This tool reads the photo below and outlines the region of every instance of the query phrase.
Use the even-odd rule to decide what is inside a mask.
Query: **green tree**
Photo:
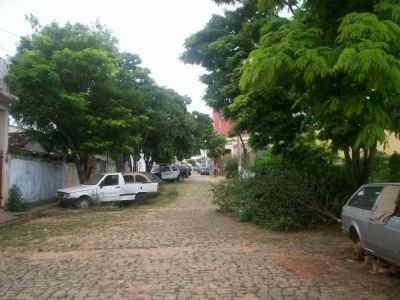
[[[194,147],[193,151],[193,155],[197,155],[200,154],[200,149],[206,150],[208,146],[210,138],[212,138],[214,134],[214,131],[211,117],[207,114],[199,113],[201,112],[193,111],[192,115],[194,119],[194,130],[193,132],[195,141],[193,145]]]
[[[151,169],[154,162],[161,163],[169,163],[176,158],[180,160],[191,156],[196,151],[195,130],[195,122],[193,116],[187,110],[187,104],[190,104],[190,98],[178,94],[173,90],[152,86],[147,94],[146,104],[148,108],[147,115],[148,119],[147,123],[142,124],[142,134],[143,138],[139,149],[144,153],[147,169]]]
[[[398,131],[398,102],[400,86],[400,68],[399,51],[400,39],[399,15],[400,7],[398,1],[386,0],[353,1],[289,0],[215,1],[219,3],[241,3],[233,15],[252,5],[256,10],[253,16],[239,21],[236,27],[242,29],[261,24],[260,37],[253,44],[250,55],[245,55],[234,66],[240,70],[240,82],[234,98],[224,97],[230,101],[223,102],[214,97],[221,107],[237,120],[237,127],[251,130],[253,143],[260,148],[273,143],[275,150],[284,152],[296,145],[298,139],[318,132],[317,139],[329,141],[333,150],[340,150],[345,154],[347,170],[355,187],[367,181],[373,167],[377,144],[385,141],[385,130]],[[188,45],[190,49],[207,51],[201,59],[188,62],[204,64],[217,58],[209,51],[233,34],[213,31],[219,34],[217,38],[204,41],[200,48],[193,43]],[[283,8],[293,11],[293,18],[289,20],[276,17]],[[219,77],[230,77],[232,72],[218,65]],[[217,62],[231,58],[229,54],[221,53]],[[234,21],[225,14],[225,22]],[[209,22],[204,31],[211,26]],[[198,38],[205,34],[200,32]]]
[[[219,157],[224,154],[225,148],[225,146],[227,142],[226,138],[222,135],[214,133],[213,134],[209,136],[207,142],[206,140],[206,145],[207,155],[210,157],[215,157],[213,158]]]
[[[14,118],[21,124],[50,151],[60,151],[70,154],[74,157],[82,180],[88,175],[87,161],[90,154],[108,150],[114,143],[114,133],[120,129],[127,127],[131,116],[126,116],[127,111],[122,107],[117,99],[113,99],[113,86],[118,70],[117,66],[115,41],[107,30],[98,25],[92,28],[79,24],[60,26],[55,22],[32,34],[29,39],[24,38],[11,62],[8,77],[10,88],[19,99],[11,105],[11,112]]]

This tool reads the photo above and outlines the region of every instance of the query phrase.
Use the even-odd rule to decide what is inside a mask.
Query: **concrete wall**
[[[19,187],[25,200],[32,203],[49,200],[55,198],[56,190],[61,188],[75,185],[79,183],[77,171],[73,164],[65,164],[61,162],[46,161],[44,160],[10,155],[9,162],[9,189],[15,184]]]
[[[3,207],[6,203],[8,195],[7,182],[7,160],[6,160],[8,148],[8,104],[10,100],[10,96],[8,93],[8,89],[4,81],[4,78],[7,72],[7,66],[5,61],[0,58],[0,150],[3,154],[3,158],[1,162],[2,167],[2,171],[0,175],[0,207]]]
[[[0,106],[0,152],[2,153],[2,157],[0,154],[1,171],[0,182],[1,187],[0,190],[0,207],[3,207],[6,203],[8,197],[7,180],[8,174],[7,170],[8,168],[7,163],[8,139],[8,110],[2,110]]]

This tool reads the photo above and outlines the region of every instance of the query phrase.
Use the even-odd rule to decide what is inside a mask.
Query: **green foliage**
[[[389,176],[389,180],[392,182],[399,182],[400,180],[400,154],[396,153],[395,153],[391,155],[389,159],[389,171],[390,169]]]
[[[400,154],[394,153],[390,156],[380,152],[377,157],[375,164],[375,167],[370,180],[372,182],[400,182]]]
[[[220,208],[224,212],[232,213],[244,222],[251,222],[263,227],[274,230],[283,230],[287,231],[301,229],[320,222],[318,216],[312,211],[308,211],[301,203],[308,200],[308,191],[302,183],[299,176],[293,172],[285,170],[285,171],[270,172],[260,177],[250,179],[229,181],[214,186],[212,190],[214,201]]]
[[[207,138],[205,145],[207,151],[207,155],[210,157],[217,157],[223,155],[227,141],[224,135],[218,134],[213,131],[212,132]]]
[[[238,159],[235,157],[231,157],[233,156],[229,155],[225,157],[224,162],[224,173],[227,179],[228,178],[233,178],[238,177],[239,173],[238,172]]]
[[[252,146],[260,150],[273,144],[275,151],[286,152],[298,143],[302,136],[317,132],[319,140],[328,141],[335,152],[338,148],[346,154],[345,163],[354,187],[366,182],[373,168],[377,144],[386,141],[386,130],[399,131],[398,119],[400,86],[400,17],[400,4],[396,0],[335,1],[307,0],[303,1],[260,0],[256,1],[234,1],[240,4],[237,8],[221,17],[214,17],[204,29],[187,40],[184,61],[203,65],[208,71],[204,83],[208,85],[209,95],[208,103],[217,110],[222,110],[236,121],[236,127],[250,131]],[[289,20],[274,16],[282,9],[292,10],[293,18]],[[232,1],[217,1],[217,3],[232,3]]]
[[[90,27],[80,24],[67,24],[63,26],[53,23],[42,27],[33,16],[28,17],[34,29],[33,35],[21,39],[17,53],[12,59],[9,69],[8,82],[12,93],[18,97],[18,101],[13,101],[11,108],[12,117],[50,152],[68,154],[77,164],[82,179],[88,176],[90,171],[87,164],[90,155],[107,152],[117,159],[134,154],[144,153],[146,159],[165,163],[175,157],[182,158],[198,153],[203,144],[198,140],[207,136],[212,128],[211,120],[200,114],[192,114],[187,111],[187,106],[192,101],[186,96],[182,96],[171,90],[157,86],[151,78],[148,70],[142,67],[139,56],[129,53],[119,52],[116,39],[100,23]]]
[[[389,161],[390,157],[384,153],[380,152],[379,152],[375,160],[375,166],[370,178],[370,182],[385,182],[389,181],[390,176],[390,172]]]
[[[331,165],[324,163],[322,159],[315,159],[311,156],[304,160],[296,166],[283,159],[281,155],[274,155],[272,151],[267,151],[255,162],[256,177],[243,180],[237,179],[229,180],[213,186],[212,191],[214,201],[223,212],[235,214],[241,221],[251,222],[263,227],[276,230],[298,230],[322,223],[331,222],[340,216],[341,209],[345,201],[352,191],[351,186],[346,179],[344,167],[340,165]]]
[[[22,196],[22,194],[18,186],[17,185],[13,185],[9,191],[8,201],[7,205],[7,209],[12,212],[22,212],[27,211],[31,209],[31,204],[27,202],[25,202]]]

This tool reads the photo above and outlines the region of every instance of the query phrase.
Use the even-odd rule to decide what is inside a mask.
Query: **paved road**
[[[0,241],[0,299],[249,299],[399,299],[392,296],[400,281],[380,276],[374,276],[365,272],[359,263],[346,261],[344,254],[349,244],[335,230],[331,235],[320,231],[294,234],[271,233],[248,224],[242,224],[217,212],[209,199],[208,190],[211,178],[195,176],[183,184],[177,184],[178,197],[163,204],[123,209],[119,211],[87,213],[77,215],[87,224],[77,230],[72,228],[71,220],[65,221],[63,216],[50,216],[33,221],[23,227],[31,226],[33,236],[38,229],[53,232],[57,226],[66,229],[45,238],[39,236],[27,241]]]

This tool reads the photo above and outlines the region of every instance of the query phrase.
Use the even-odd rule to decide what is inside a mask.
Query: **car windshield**
[[[83,183],[83,185],[95,185],[103,178],[104,174],[97,174],[90,177],[90,178]]]

